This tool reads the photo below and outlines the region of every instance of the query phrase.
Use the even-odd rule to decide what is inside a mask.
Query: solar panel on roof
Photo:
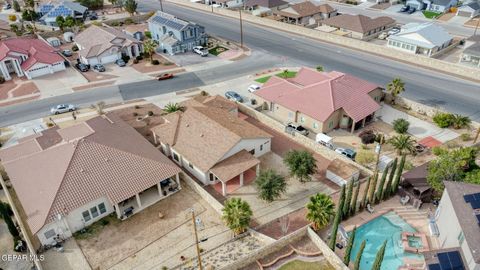
[[[480,214],[477,214],[476,216],[479,226],[480,224]]]
[[[473,209],[479,209],[480,207],[480,201],[475,200],[475,201],[470,202],[471,205]]]
[[[466,203],[470,203],[471,201],[475,200],[474,194],[467,194],[469,195],[464,195],[464,199]]]
[[[449,256],[448,258],[448,253],[438,253],[437,255],[439,262],[440,265],[442,270],[451,270]]]
[[[441,268],[439,264],[429,264],[428,267],[429,270],[441,270]]]
[[[475,193],[477,194],[473,194],[475,198],[475,200],[480,201],[480,193]]]
[[[453,251],[451,252],[438,253],[437,255],[439,262],[439,268],[433,268],[435,269],[430,268],[430,264],[429,266],[429,270],[465,270],[460,253],[457,251]]]

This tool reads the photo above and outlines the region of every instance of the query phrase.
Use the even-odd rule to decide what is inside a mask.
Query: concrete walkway
[[[444,143],[451,140],[458,138],[459,134],[451,130],[447,129],[443,129],[423,120],[416,118],[404,112],[398,110],[388,105],[384,104],[377,114],[381,120],[389,124],[392,124],[394,120],[401,118],[405,119],[411,123],[407,132],[419,139],[431,136],[436,139]]]

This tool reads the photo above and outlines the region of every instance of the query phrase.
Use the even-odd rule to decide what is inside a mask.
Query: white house
[[[452,36],[441,27],[433,23],[428,22],[420,24],[416,23],[411,23],[404,25],[399,33],[394,35],[390,35],[387,39],[388,41],[387,46],[395,49],[414,54],[424,55],[429,57],[438,53],[452,44],[453,39]]]
[[[453,248],[459,248],[465,261],[465,268],[468,270],[480,270],[480,185],[458,182],[444,181],[445,187],[440,203],[435,214],[435,222],[438,228],[439,234],[438,239],[440,244],[440,248],[444,249]]]
[[[0,41],[0,75],[4,77],[7,80],[11,80],[13,73],[19,77],[25,76],[30,79],[63,70],[65,70],[64,59],[59,55],[55,49],[45,42],[43,40],[30,38],[14,38]]]
[[[119,59],[123,56],[127,56],[133,58],[140,55],[143,50],[142,42],[114,28],[106,26],[98,26],[92,25],[76,36],[74,37],[74,41],[78,47],[79,58],[82,63],[87,64],[94,65],[99,63],[104,64],[112,63]]]
[[[134,129],[113,113],[93,118],[77,125],[61,129],[54,127],[20,140],[19,144],[0,150],[0,158],[27,217],[26,221],[32,233],[37,236],[41,244],[54,244],[56,237],[65,238],[112,213],[116,213],[117,217],[122,220],[165,198],[181,189],[179,179],[180,168],[162,154]]]
[[[231,110],[229,105],[221,105],[222,99],[224,104],[230,102],[221,97],[212,97],[218,100],[214,102],[190,100],[184,112],[171,113],[165,116],[165,123],[152,128],[155,141],[161,145],[162,151],[204,184],[209,185],[221,183],[224,196],[227,192],[227,185],[239,181],[239,186],[243,185],[245,179],[253,177],[258,173],[260,162],[257,158],[269,152],[271,147],[271,135],[237,116],[236,110]]]
[[[459,16],[463,17],[467,17],[472,18],[478,16],[480,13],[480,3],[475,1],[468,4],[462,6],[458,8],[456,15]]]

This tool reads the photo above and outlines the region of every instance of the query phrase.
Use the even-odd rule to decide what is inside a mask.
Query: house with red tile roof
[[[255,177],[259,170],[259,157],[270,152],[272,136],[254,125],[239,117],[236,107],[230,105],[231,101],[219,96],[213,97],[195,98],[181,104],[186,109],[165,116],[165,123],[152,128],[153,135],[163,152],[205,185],[217,185],[225,197],[229,185],[242,185]]]
[[[301,68],[294,78],[285,79],[275,76],[271,77],[259,90],[254,93],[258,102],[266,107],[270,116],[284,123],[296,122],[315,133],[328,132],[337,128],[344,128],[353,131],[364,126],[367,122],[372,120],[376,111],[381,108],[379,103],[383,94],[380,86],[353,76],[336,71],[328,72],[321,72],[308,68]]]
[[[76,125],[60,129],[56,127],[48,129],[34,136],[30,136],[22,140],[16,145],[0,150],[0,160],[8,175],[26,216],[26,221],[32,233],[37,236],[41,244],[53,244],[56,237],[66,238],[106,216],[114,212],[120,220],[138,212],[180,190],[179,174],[182,170],[177,166],[130,126],[113,113],[103,116],[99,116]]]
[[[25,76],[29,79],[60,71],[65,70],[64,59],[56,52],[58,51],[42,40],[33,38],[14,38],[0,41],[0,75],[4,77],[7,80],[11,80],[13,73],[19,77]]]
[[[320,21],[337,15],[337,10],[331,6],[327,4],[322,4],[318,5],[310,1],[303,2],[297,3],[286,8],[273,10],[272,13],[280,19],[281,21],[294,24],[301,25],[315,25]]]

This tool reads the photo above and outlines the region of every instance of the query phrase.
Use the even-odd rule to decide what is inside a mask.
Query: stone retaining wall
[[[222,214],[223,205],[218,201],[209,193],[201,186],[188,175],[184,173],[181,173],[180,176],[182,180],[183,180],[198,194],[221,216],[223,213]]]
[[[284,132],[284,125],[268,116],[262,113],[244,105],[240,104],[239,111],[249,116],[270,127],[277,131],[282,133],[290,138],[296,142],[312,150],[326,158],[332,160],[336,158],[341,160],[356,167],[365,175],[372,175],[373,173],[369,168],[364,167],[357,163],[334,151],[315,142],[315,141],[304,136],[294,136],[290,134]]]
[[[307,234],[312,241],[320,250],[323,254],[323,255],[327,260],[335,269],[342,270],[349,270],[349,268],[343,264],[342,260],[336,255],[320,237],[309,227],[307,229]]]
[[[452,74],[457,76],[474,80],[480,81],[479,71],[478,69],[427,57],[408,53],[376,44],[357,40],[350,38],[337,35],[286,23],[280,22],[265,18],[259,17],[246,13],[242,13],[242,18],[244,21],[280,30],[302,35],[322,41],[378,55],[425,68]],[[187,0],[168,0],[170,2],[200,10],[211,12],[212,8],[208,5],[193,3]],[[214,8],[214,13],[233,18],[239,18],[239,12],[221,8]]]

